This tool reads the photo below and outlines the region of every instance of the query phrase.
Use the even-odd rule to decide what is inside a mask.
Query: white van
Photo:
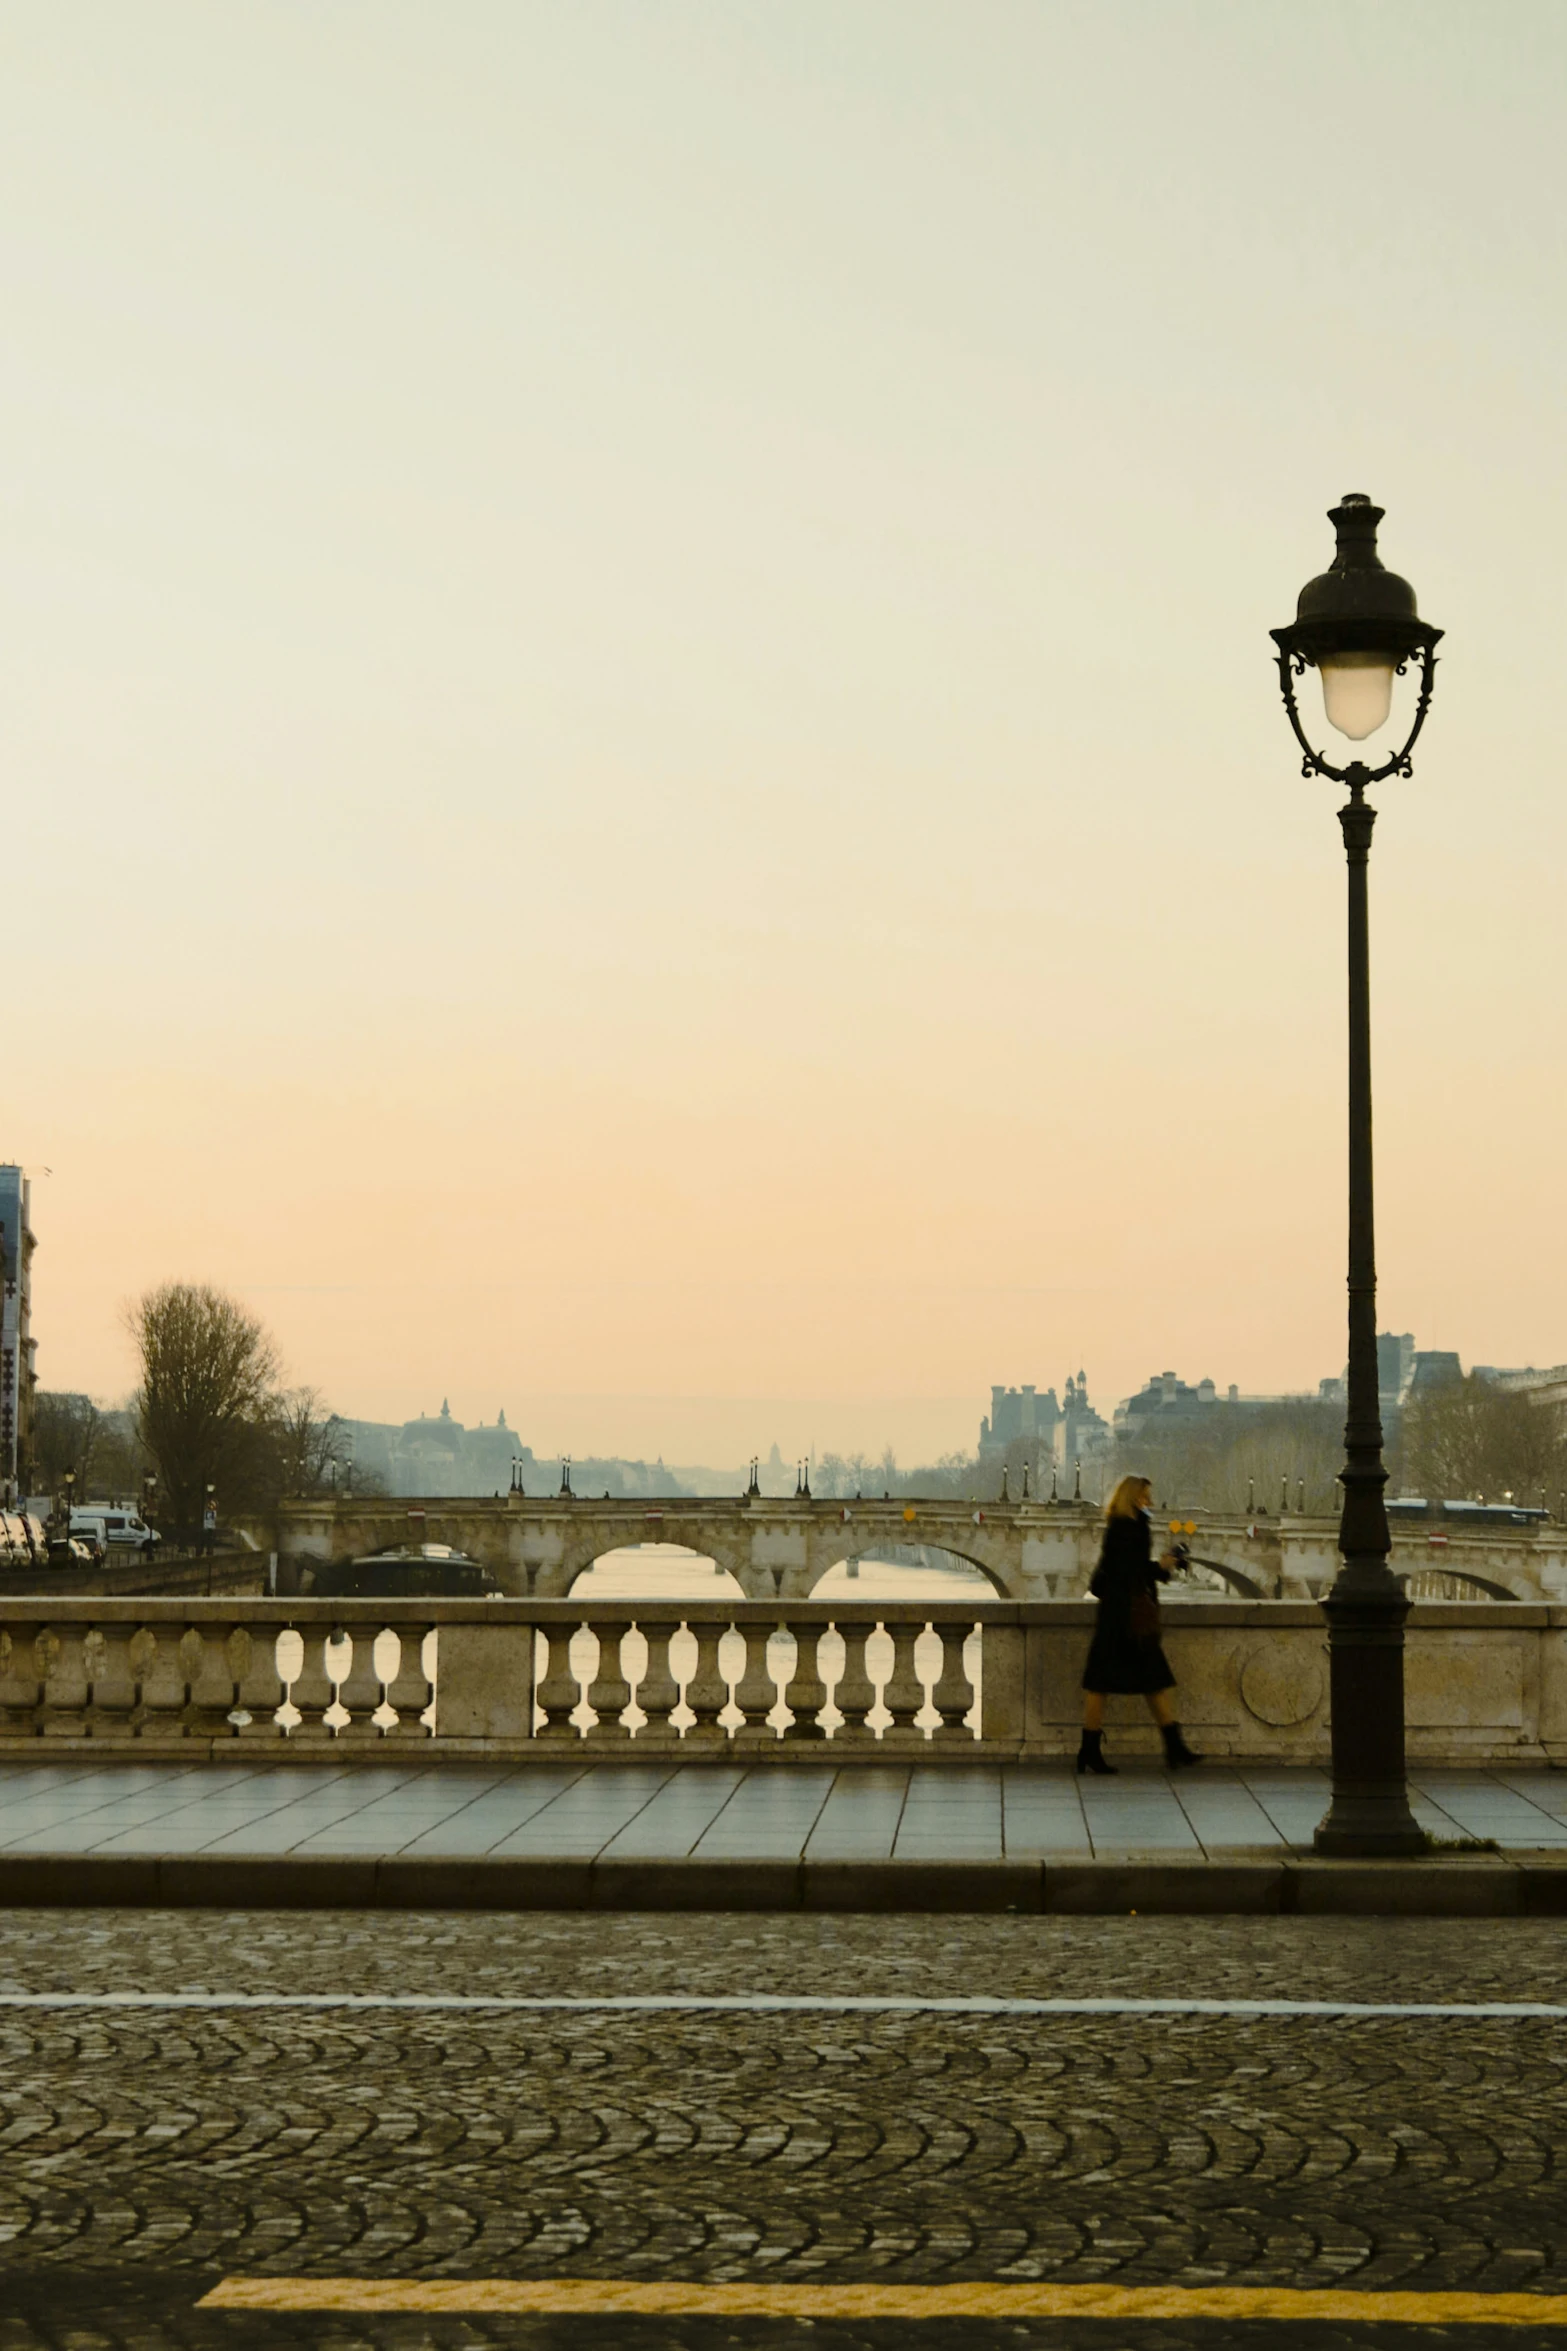
[[[72,1509],[70,1527],[71,1536],[89,1540],[95,1539],[105,1549],[149,1551],[162,1539],[131,1508],[108,1504],[95,1504],[85,1507]]]

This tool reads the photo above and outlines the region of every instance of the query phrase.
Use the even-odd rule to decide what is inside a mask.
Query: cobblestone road
[[[0,2011],[0,2351],[311,2343],[329,2351],[491,2343],[699,2351],[734,2345],[1092,2345],[1094,2351],[1282,2342],[1267,2322],[870,2322],[292,2317],[193,2310],[222,2274],[1096,2281],[1567,2292],[1567,2025],[1540,2020],[709,2014]],[[1561,1929],[1553,1924],[1272,1920],[447,1918],[46,1912],[0,1918],[0,1989],[572,1993],[780,1991],[1563,2001],[1567,1988]],[[1290,2344],[1557,2341],[1567,2331],[1290,2326]]]

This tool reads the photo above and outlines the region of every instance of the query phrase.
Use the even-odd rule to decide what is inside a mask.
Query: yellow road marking
[[[1567,2325],[1567,2294],[1388,2291],[1211,2286],[1193,2288],[1019,2281],[934,2284],[858,2283],[692,2283],[663,2281],[470,2279],[446,2278],[423,2280],[285,2277],[233,2278],[223,2279],[196,2307],[282,2311],[544,2314],[551,2315],[657,2315],[827,2319],[1032,2317],[1134,2320],[1201,2318],[1362,2321],[1422,2324]]]

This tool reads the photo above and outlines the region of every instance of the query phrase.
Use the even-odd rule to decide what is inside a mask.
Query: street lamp
[[[1332,567],[1301,589],[1294,624],[1273,631],[1285,708],[1304,755],[1302,773],[1347,785],[1351,797],[1338,811],[1348,864],[1349,1104],[1348,1372],[1339,1575],[1322,1603],[1329,1627],[1333,1798],[1314,1840],[1320,1851],[1352,1855],[1395,1855],[1420,1851],[1426,1842],[1409,1809],[1405,1765],[1403,1646],[1409,1601],[1391,1570],[1377,1368],[1367,874],[1375,811],[1364,798],[1367,787],[1388,777],[1412,775],[1411,753],[1430,705],[1439,630],[1419,620],[1413,589],[1379,561],[1375,535],[1384,513],[1362,493],[1351,493],[1332,511],[1338,546]],[[1363,741],[1388,721],[1394,678],[1419,663],[1419,687],[1413,720],[1402,747],[1373,768],[1358,759],[1336,767],[1312,746],[1297,707],[1294,682],[1311,666],[1320,671],[1327,722],[1353,742]]]

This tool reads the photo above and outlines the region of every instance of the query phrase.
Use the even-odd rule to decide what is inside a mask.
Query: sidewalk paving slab
[[[1382,1864],[1327,1862],[1311,1852],[1329,1790],[1324,1772],[1226,1764],[1179,1775],[1134,1766],[1111,1780],[1078,1780],[1068,1766],[838,1762],[824,1744],[808,1768],[783,1773],[745,1756],[601,1763],[565,1749],[549,1767],[403,1761],[366,1768],[260,1760],[243,1765],[43,1762],[0,1769],[0,1904],[390,1907],[770,1908],[1326,1911],[1383,1915],[1567,1915],[1567,1775],[1513,1768],[1412,1772],[1413,1806],[1441,1843],[1429,1856]]]

